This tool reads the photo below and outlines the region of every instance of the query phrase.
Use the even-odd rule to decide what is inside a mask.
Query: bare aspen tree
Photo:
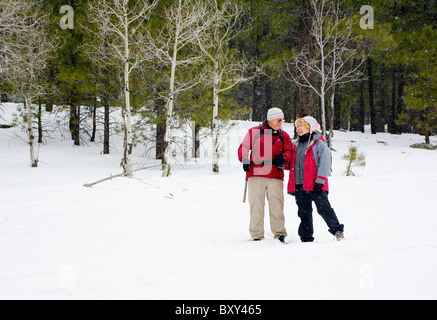
[[[207,0],[208,5],[213,9],[210,12],[211,17],[206,17],[211,20],[211,28],[208,33],[197,38],[199,46],[209,61],[208,83],[213,87],[213,96],[212,147],[212,172],[219,173],[219,151],[220,147],[219,126],[219,94],[232,88],[241,83],[249,81],[252,78],[245,75],[246,71],[249,67],[249,62],[243,57],[237,59],[237,49],[231,50],[228,43],[233,39],[249,29],[249,24],[242,26],[241,23],[244,11],[237,1],[231,0],[222,1],[214,0]]]
[[[331,93],[330,95],[331,111],[331,115],[329,131],[328,144],[331,148],[332,144],[335,114],[335,97],[337,87],[350,82],[359,80],[362,67],[366,60],[368,54],[361,50],[357,40],[353,33],[353,26],[354,20],[350,17],[344,15],[341,10],[340,6],[341,2],[332,2],[332,19],[328,24],[328,30],[332,30],[331,43],[331,57],[328,61],[329,65],[328,74]],[[357,59],[360,54],[362,56]]]
[[[183,82],[177,80],[177,73],[180,68],[188,66],[195,66],[201,63],[204,59],[204,55],[194,49],[192,45],[197,43],[197,39],[203,35],[209,27],[209,21],[204,18],[208,16],[208,9],[203,1],[191,0],[178,0],[166,10],[164,18],[166,22],[162,32],[150,41],[154,44],[151,48],[157,59],[169,67],[170,71],[168,91],[166,95],[159,93],[166,101],[166,126],[164,139],[165,145],[163,173],[162,177],[168,177],[170,173],[171,151],[171,144],[172,140],[171,125],[177,94],[190,89],[204,81],[200,71],[197,75],[195,79],[187,80]]]
[[[5,49],[7,45],[5,36],[18,32],[25,29],[32,24],[27,22],[33,17],[26,15],[29,13],[30,3],[26,1],[16,0],[0,0],[0,78],[1,81],[5,81],[7,76],[7,62],[8,60],[5,53]]]
[[[28,25],[28,21],[32,19],[32,16],[25,15],[31,5],[30,1],[14,0],[0,0],[0,36],[7,32],[14,30],[26,28],[25,27],[27,23]]]
[[[326,140],[326,95],[331,91],[331,119],[330,136],[332,139],[332,134],[334,115],[334,100],[337,86],[357,80],[362,65],[365,60],[363,58],[360,63],[354,65],[354,59],[358,54],[357,43],[352,31],[353,20],[351,16],[345,15],[341,10],[341,1],[319,0],[311,0],[311,5],[313,9],[313,16],[312,35],[315,40],[316,53],[312,55],[314,59],[308,59],[308,48],[303,48],[301,52],[297,54],[287,66],[291,80],[301,87],[311,88],[320,98],[321,102],[321,122],[323,135]],[[311,70],[312,77],[307,76],[307,70]],[[328,142],[331,147],[331,138]]]
[[[3,49],[6,59],[5,69],[7,74],[6,79],[10,82],[15,93],[24,100],[26,108],[27,131],[31,163],[32,167],[38,167],[38,160],[35,153],[35,138],[33,130],[33,111],[32,106],[34,101],[38,98],[48,94],[48,89],[46,83],[43,78],[43,73],[51,56],[61,44],[60,40],[49,32],[49,17],[51,13],[43,13],[42,3],[33,1],[23,1],[15,12],[15,25],[10,25],[3,29],[2,41]]]
[[[144,25],[158,4],[160,0],[139,0],[134,2],[127,0],[115,0],[111,1],[103,0],[95,0],[90,3],[88,21],[96,26],[96,30],[92,30],[88,29],[100,42],[106,44],[111,50],[112,60],[100,59],[105,63],[113,63],[119,67],[122,71],[123,77],[124,112],[123,113],[125,131],[124,154],[121,164],[126,176],[132,177],[132,153],[133,149],[132,128],[132,111],[130,93],[130,76],[132,72],[141,63],[148,59],[145,53],[144,47],[148,45],[145,36]],[[96,51],[105,46],[94,46]]]

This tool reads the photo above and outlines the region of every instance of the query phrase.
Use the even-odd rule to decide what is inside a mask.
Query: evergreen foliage
[[[343,0],[341,4],[341,12],[354,20],[352,28],[355,41],[352,47],[358,54],[347,67],[357,66],[363,56],[369,57],[355,80],[335,87],[335,97],[328,91],[326,99],[332,96],[333,108],[328,108],[326,115],[327,128],[364,131],[364,126],[370,124],[372,132],[415,133],[423,134],[428,145],[431,137],[437,133],[437,3],[433,0],[371,0]],[[62,45],[49,54],[37,81],[46,88],[32,104],[43,106],[42,113],[55,111],[54,106],[69,110],[68,128],[75,145],[81,145],[87,139],[96,140],[95,130],[105,132],[97,135],[97,143],[104,144],[104,153],[109,153],[109,138],[122,123],[110,123],[109,110],[121,110],[123,105],[123,74],[118,65],[111,65],[96,48],[96,39],[92,32],[97,27],[88,21],[93,9],[91,0],[0,0],[0,99],[24,103],[16,94],[17,86],[13,85],[7,70],[8,57],[5,53],[4,40],[20,23],[10,17],[11,3],[38,4],[44,8],[39,15],[51,12],[48,32],[52,38],[59,38]],[[240,26],[253,22],[248,30],[235,37],[229,35],[227,59],[237,61],[243,58],[253,62],[253,66],[243,72],[249,81],[238,85],[220,94],[218,119],[222,122],[232,119],[263,121],[270,106],[284,109],[287,122],[292,122],[303,108],[322,123],[320,96],[308,94],[287,78],[287,63],[306,45],[311,45],[311,36],[305,29],[312,18],[308,0],[235,0],[244,11]],[[146,143],[156,150],[156,157],[161,158],[166,146],[164,135],[166,123],[165,105],[168,98],[170,68],[158,59],[151,59],[140,63],[130,75],[131,110],[137,121],[133,129],[135,143]],[[213,128],[213,95],[210,78],[177,95],[173,112],[174,124],[195,123],[197,134],[203,128]],[[144,45],[161,34],[165,25],[165,14],[179,2],[175,0],[161,0],[149,19],[142,24],[150,37],[142,39]],[[210,67],[205,60],[192,65],[178,66],[177,81],[182,84],[198,76]],[[374,29],[362,30],[360,8],[369,4],[374,10]],[[74,9],[74,29],[63,29],[60,25],[62,14],[59,9],[66,4]],[[94,114],[104,109],[104,125],[94,118],[94,129],[85,128],[85,118]],[[180,52],[181,61],[200,49],[195,42],[187,45]],[[139,0],[129,0],[129,5],[134,8]],[[34,108],[34,114],[41,118],[41,113]],[[221,5],[228,0],[219,0],[217,4]],[[231,32],[238,32],[238,24]]]
[[[358,148],[355,144],[351,144],[348,149],[348,153],[347,153],[343,156],[343,160],[345,160],[348,162],[346,171],[343,173],[347,176],[355,176],[355,174],[352,170],[353,168],[360,167],[365,167],[366,165],[366,158],[364,153],[362,152],[358,152]]]

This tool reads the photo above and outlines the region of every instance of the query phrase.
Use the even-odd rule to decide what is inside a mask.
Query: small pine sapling
[[[365,167],[366,165],[366,158],[364,153],[362,152],[358,153],[358,148],[356,145],[352,144],[349,147],[348,152],[343,156],[343,160],[349,161],[348,162],[347,170],[343,173],[347,175],[345,176],[355,176],[354,171],[353,173],[352,168],[357,167]]]

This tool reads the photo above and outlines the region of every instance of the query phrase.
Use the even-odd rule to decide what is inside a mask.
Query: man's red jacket
[[[240,162],[247,163],[252,163],[251,170],[246,175],[246,179],[253,177],[263,177],[284,180],[284,170],[271,163],[276,155],[282,155],[285,161],[286,169],[288,168],[292,158],[293,145],[289,135],[281,129],[275,132],[270,128],[265,121],[263,124],[252,128],[248,132],[238,150],[238,154]]]

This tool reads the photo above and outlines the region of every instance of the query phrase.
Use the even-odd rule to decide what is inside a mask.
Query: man
[[[292,154],[292,142],[289,135],[281,129],[284,119],[284,115],[281,109],[277,108],[273,108],[268,111],[267,120],[257,127],[251,128],[245,137],[238,151],[239,159],[243,164],[243,168],[246,173],[246,180],[248,180],[249,190],[250,218],[250,226],[249,230],[252,238],[256,241],[264,240],[264,211],[266,194],[269,204],[270,222],[271,230],[275,238],[284,243],[287,233],[285,226],[284,205],[284,168],[291,162]]]
[[[298,209],[298,215],[301,220],[298,232],[302,242],[314,242],[313,232],[314,234],[312,211],[313,213],[312,202],[315,202],[318,212],[325,221],[329,228],[329,232],[334,235],[336,240],[344,240],[344,225],[340,223],[328,199],[329,188],[328,181],[328,177],[330,172],[331,160],[330,150],[322,138],[316,131],[320,129],[320,124],[312,117],[308,116],[301,119],[297,119],[295,123],[297,132],[300,137],[293,143],[293,156],[290,171],[290,177],[288,187],[288,193],[294,195]]]

